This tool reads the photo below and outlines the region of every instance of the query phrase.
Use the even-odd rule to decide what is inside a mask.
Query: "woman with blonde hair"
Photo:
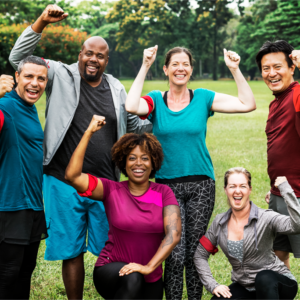
[[[287,205],[289,216],[282,215],[274,211],[260,208],[250,201],[250,195],[252,190],[251,181],[251,175],[245,168],[232,168],[225,173],[224,182],[224,188],[230,208],[227,212],[217,215],[206,234],[201,238],[194,256],[194,261],[200,278],[206,289],[214,295],[212,299],[294,299],[297,293],[298,287],[297,281],[285,264],[277,258],[273,250],[273,242],[277,233],[292,234],[300,232],[300,205],[286,177],[277,177],[275,184],[279,189]],[[232,266],[232,283],[229,287],[219,284],[212,275],[208,262],[209,255],[218,252],[219,245]]]

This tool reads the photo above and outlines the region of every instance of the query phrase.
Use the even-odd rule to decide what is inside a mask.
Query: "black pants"
[[[119,276],[119,272],[126,263],[120,262],[113,262],[100,267],[95,267],[93,276],[94,284],[98,293],[105,299],[163,299],[163,283],[162,278],[155,282],[151,283],[146,283],[143,275],[137,272],[129,274],[130,275]]]
[[[38,252],[40,241],[39,241],[26,245],[10,244],[3,242],[0,243],[0,299],[29,299],[31,282],[31,277],[36,265],[36,260]]]
[[[292,280],[285,276],[270,270],[265,270],[258,273],[255,280],[255,287],[256,291],[251,292],[246,289],[238,283],[234,283],[229,286],[232,296],[230,299],[245,299],[249,300],[254,299],[286,299],[284,300],[294,299],[297,294],[298,289],[298,285],[296,281]],[[227,299],[229,298],[225,298],[215,296],[210,299]]]
[[[203,180],[204,181],[165,184],[171,188],[175,195],[180,207],[182,226],[182,234],[181,239],[165,262],[165,271],[164,276],[166,299],[177,300],[182,300],[183,284],[183,272],[185,266],[186,278],[186,284],[188,299],[201,299],[203,286],[199,278],[193,259],[197,247],[199,243],[199,239],[205,234],[214,207],[215,197],[215,183],[213,179]]]

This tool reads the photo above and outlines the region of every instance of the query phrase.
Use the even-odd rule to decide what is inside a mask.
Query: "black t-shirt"
[[[111,92],[109,85],[103,76],[101,83],[96,87],[92,87],[83,80],[81,80],[80,93],[80,100],[71,124],[65,136],[63,141],[48,166],[44,166],[44,174],[50,175],[66,183],[68,183],[64,178],[65,170],[73,153],[90,123],[94,114],[106,117],[106,125],[94,134],[91,139],[87,148],[83,165],[83,172],[92,174],[92,175],[105,178],[116,181],[115,168],[111,158],[111,149],[113,145],[117,140],[117,119]]]

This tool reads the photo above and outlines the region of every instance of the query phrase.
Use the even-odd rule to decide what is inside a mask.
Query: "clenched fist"
[[[293,62],[293,63],[299,70],[300,66],[300,50],[293,50],[291,54],[289,56]]]
[[[277,189],[279,185],[284,182],[288,180],[287,179],[285,176],[280,176],[276,178],[274,185]]]
[[[61,8],[55,4],[53,5],[48,5],[40,17],[42,21],[49,24],[50,23],[55,23],[67,18],[68,14],[69,13],[65,13],[62,8]]]
[[[85,131],[92,133],[94,133],[99,130],[106,124],[105,119],[105,117],[96,115],[94,115],[91,121],[87,130]]]
[[[158,47],[157,45],[154,47],[152,47],[144,50],[143,59],[143,65],[147,67],[149,69],[155,60],[157,52]]]
[[[240,61],[240,57],[237,53],[232,51],[227,51],[225,48],[224,50],[224,59],[226,64],[229,69],[238,69],[238,68]]]
[[[12,76],[8,75],[1,75],[0,78],[0,98],[1,98],[7,93],[11,92],[13,88],[14,84],[14,80]]]

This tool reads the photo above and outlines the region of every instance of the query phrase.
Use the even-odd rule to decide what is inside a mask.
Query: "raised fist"
[[[232,51],[227,51],[225,48],[224,50],[224,59],[226,64],[229,69],[238,69],[238,68],[240,61],[240,57],[237,53]]]
[[[48,5],[40,17],[42,21],[49,24],[50,23],[55,23],[67,18],[68,14],[69,13],[65,13],[62,8],[61,8],[55,4],[53,5]]]
[[[287,179],[285,176],[281,176],[277,177],[274,184],[277,189],[279,185],[284,182],[288,180]]]
[[[99,130],[106,124],[105,119],[105,117],[96,115],[94,115],[91,121],[87,130],[89,132],[94,133]]]
[[[143,57],[143,65],[144,65],[149,68],[151,67],[151,66],[155,60],[157,52],[158,47],[157,45],[154,47],[152,47],[144,50]]]
[[[7,93],[11,92],[13,88],[14,84],[14,80],[12,76],[8,75],[1,75],[0,78],[0,98],[1,98]]]
[[[300,50],[293,50],[291,54],[289,56],[292,60],[294,65],[299,69],[300,67]]]

